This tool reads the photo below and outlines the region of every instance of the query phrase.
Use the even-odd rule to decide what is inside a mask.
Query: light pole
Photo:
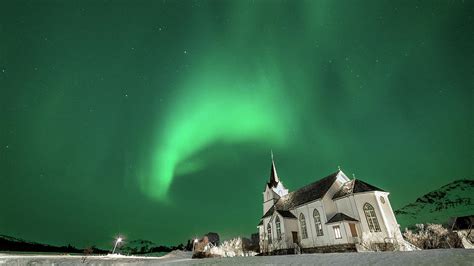
[[[115,250],[118,244],[119,243],[123,240],[122,239],[121,237],[118,237],[115,243],[112,254],[115,254]]]

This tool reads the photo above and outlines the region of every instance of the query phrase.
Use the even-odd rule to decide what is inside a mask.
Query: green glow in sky
[[[474,124],[473,119],[473,1],[313,0],[116,0],[112,1],[2,0],[0,6],[0,201],[0,233],[49,244],[108,247],[119,232],[129,239],[147,239],[159,244],[176,244],[208,232],[218,232],[222,238],[251,235],[262,214],[262,191],[269,175],[270,149],[274,151],[279,177],[290,191],[332,173],[340,166],[344,172],[390,192],[391,206],[396,209],[453,180],[473,177]]]
[[[178,92],[163,121],[156,130],[160,132],[153,158],[151,173],[142,180],[142,188],[153,196],[161,200],[165,199],[167,191],[177,173],[190,174],[205,166],[205,162],[192,157],[208,145],[220,142],[235,143],[251,141],[259,143],[265,143],[269,146],[280,147],[289,142],[288,135],[291,128],[291,117],[295,115],[292,111],[280,85],[277,71],[270,65],[265,69],[256,69],[249,65],[247,71],[238,71],[240,66],[227,62],[213,60],[197,67],[193,74],[178,86]]]

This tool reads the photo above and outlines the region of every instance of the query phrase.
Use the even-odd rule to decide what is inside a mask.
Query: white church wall
[[[333,244],[337,245],[340,244],[344,244],[349,243],[348,236],[348,232],[350,233],[348,226],[346,227],[347,224],[343,222],[335,222],[337,223],[332,223],[327,225],[330,233],[329,235]],[[336,233],[334,227],[337,227],[335,226],[339,226],[341,237],[339,238],[336,237]]]
[[[287,218],[286,220],[285,218],[285,230],[286,234],[290,236],[291,238],[289,243],[293,243],[292,234],[292,232],[297,232],[299,237],[298,220],[296,219],[291,219]]]
[[[366,193],[359,193],[354,195],[354,200],[356,204],[358,213],[359,213],[360,221],[361,233],[362,241],[379,242],[383,242],[383,239],[389,235],[385,221],[378,203],[377,202],[376,192],[368,192]],[[367,203],[371,204],[374,208],[376,215],[381,231],[379,232],[370,232],[367,220],[365,214],[363,210],[363,205]]]
[[[276,212],[275,212],[272,217],[270,221],[272,224],[272,232],[274,237],[272,239],[271,249],[273,250],[286,249],[288,245],[287,244],[287,239],[288,237],[286,233],[285,226],[285,219],[280,215]],[[281,238],[278,238],[278,236],[276,222],[277,216],[280,221],[280,228]]]
[[[264,202],[263,205],[263,214],[265,214],[275,203],[279,198],[280,196],[267,186],[264,192],[263,193]]]
[[[341,172],[340,172],[336,180],[331,186],[327,192],[324,196],[322,200],[324,207],[326,215],[326,219],[328,220],[334,216],[338,211],[337,212],[337,207],[335,203],[332,199],[335,193],[341,188],[342,184],[350,180]]]
[[[312,246],[316,246],[329,245],[333,244],[333,240],[329,235],[329,229],[326,225],[327,220],[328,221],[324,206],[323,205],[323,201],[319,200],[310,203],[306,205],[309,211],[308,212],[310,216],[309,219],[310,222],[309,225],[311,227],[312,237]],[[315,222],[313,214],[314,210],[315,209],[319,210],[322,225],[323,235],[321,236],[317,236],[317,234]]]
[[[354,217],[359,215],[355,212],[351,203],[351,199],[349,197],[345,197],[343,198],[336,199],[335,202],[337,208],[337,212],[343,213],[347,215],[356,219],[358,218]]]
[[[389,237],[395,238],[399,241],[403,239],[399,226],[390,203],[389,196],[388,198],[389,194],[388,192],[376,192],[377,201],[385,220],[386,220],[386,226],[390,229],[386,231],[390,232],[389,233]]]
[[[312,237],[311,232],[308,227],[309,226],[309,222],[308,217],[309,219],[308,209],[305,204],[295,209],[296,216],[298,221],[298,230],[299,234],[300,246],[305,248],[313,246],[312,241]],[[301,214],[303,214],[305,218],[307,231],[307,237],[303,239],[300,217]]]

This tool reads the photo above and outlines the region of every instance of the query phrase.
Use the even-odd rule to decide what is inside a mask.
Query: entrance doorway
[[[356,237],[358,236],[355,224],[351,223],[349,223],[349,225],[352,237]]]
[[[292,231],[293,244],[294,243],[299,244],[298,237],[298,233],[296,231]]]

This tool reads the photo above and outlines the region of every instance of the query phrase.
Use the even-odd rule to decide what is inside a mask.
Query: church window
[[[322,236],[323,234],[322,224],[320,214],[318,210],[316,209],[315,208],[313,214],[316,230],[317,236]]]
[[[308,238],[307,229],[306,224],[305,217],[301,212],[300,216],[300,220],[301,232],[302,239],[304,239]]]
[[[363,207],[364,212],[368,223],[369,229],[372,232],[379,232],[381,231],[376,215],[374,207],[368,203],[365,203]]]
[[[335,226],[333,227],[334,231],[336,240],[337,239],[341,239],[342,237],[340,229],[340,226]]]
[[[275,222],[276,226],[277,240],[281,240],[282,239],[281,232],[281,226],[279,217],[277,215]]]
[[[272,234],[271,225],[269,222],[267,226],[268,239],[268,243],[271,244],[272,242]]]

